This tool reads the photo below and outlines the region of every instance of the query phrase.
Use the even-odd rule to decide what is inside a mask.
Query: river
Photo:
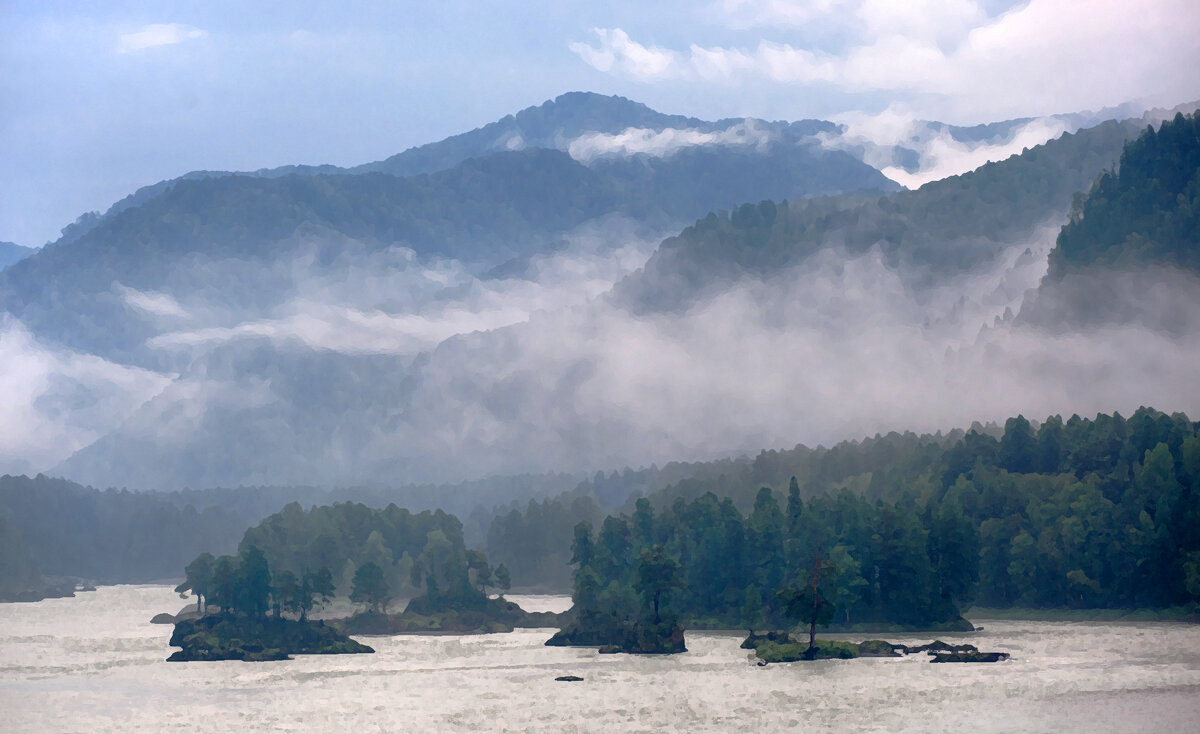
[[[378,651],[373,655],[301,656],[282,662],[165,663],[171,627],[147,622],[156,612],[177,610],[183,603],[167,586],[116,586],[72,597],[25,604],[0,604],[0,729],[7,732],[320,731],[346,732],[633,731],[995,732],[1200,732],[1200,626],[1169,623],[1063,623],[974,620],[984,631],[942,638],[1011,653],[1013,659],[999,664],[928,664],[926,656],[756,666],[736,634],[688,632],[686,654],[662,657],[597,654],[594,650],[544,647],[549,629],[473,636],[359,637]],[[569,601],[560,597],[509,597],[529,607],[554,610]],[[930,641],[930,636],[888,635],[892,641]],[[584,682],[555,682],[556,675],[582,675]]]

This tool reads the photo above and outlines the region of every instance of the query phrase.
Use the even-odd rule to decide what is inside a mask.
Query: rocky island
[[[251,661],[286,660],[295,654],[325,654],[374,653],[373,648],[357,642],[321,621],[303,621],[271,617],[256,618],[212,615],[201,618],[177,623],[169,644],[182,648],[167,659],[171,662],[232,660]]]

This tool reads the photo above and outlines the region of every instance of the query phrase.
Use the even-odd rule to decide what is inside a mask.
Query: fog
[[[1058,222],[1008,246],[987,267],[934,282],[889,267],[877,248],[855,257],[830,246],[786,272],[734,281],[686,312],[635,314],[606,291],[613,282],[645,261],[653,242],[595,230],[552,254],[514,265],[523,277],[481,278],[452,262],[417,263],[379,283],[378,294],[414,279],[441,285],[401,310],[379,308],[368,284],[306,280],[272,315],[233,326],[169,330],[152,340],[153,349],[191,349],[192,365],[162,394],[133,413],[118,431],[55,469],[84,482],[165,486],[192,484],[452,481],[501,473],[559,470],[576,472],[720,457],[765,448],[823,444],[894,430],[937,431],[1010,417],[1134,410],[1140,405],[1200,414],[1195,365],[1200,363],[1200,324],[1169,316],[1182,305],[1199,303],[1200,281],[1181,272],[1164,281],[1131,275],[1131,285],[1106,317],[1051,330],[1025,302],[1076,304],[1078,297],[1060,288],[1035,298]]]
[[[1057,118],[1039,118],[1006,126],[980,139],[964,139],[969,128],[961,129],[957,137],[954,129],[944,125],[920,120],[897,108],[890,108],[877,115],[851,114],[840,118],[842,129],[839,133],[822,133],[817,136],[826,147],[850,152],[906,188],[915,189],[926,183],[973,170],[989,162],[1000,161],[1053,139],[1077,127]]]
[[[707,145],[746,146],[762,149],[771,139],[770,130],[760,121],[748,119],[717,131],[668,128],[657,130],[642,128],[629,128],[617,134],[593,132],[582,135],[570,141],[566,149],[574,159],[587,163],[599,157],[610,155],[627,157],[638,154],[666,157],[684,148]]]
[[[0,421],[0,474],[31,473],[46,469],[115,428],[140,405],[162,391],[170,381],[170,376],[111,363],[99,358],[55,349],[41,343],[28,332],[20,322],[5,314],[0,315],[0,405],[5,420]]]

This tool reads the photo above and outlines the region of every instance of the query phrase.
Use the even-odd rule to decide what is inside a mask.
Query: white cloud
[[[850,113],[839,118],[842,128],[841,132],[817,135],[826,148],[848,150],[898,183],[908,188],[917,188],[928,182],[964,173],[990,162],[1002,160],[1058,137],[1070,128],[1066,123],[1056,118],[1039,118],[1014,128],[1007,134],[991,140],[966,142],[955,139],[946,127],[917,119],[901,105],[894,105],[876,115]],[[917,153],[916,167],[907,169],[895,165],[896,147]]]
[[[568,153],[577,160],[587,162],[604,155],[631,156],[637,154],[645,154],[657,157],[666,157],[684,148],[708,145],[741,146],[764,146],[769,140],[769,131],[759,127],[752,121],[748,120],[718,132],[704,132],[699,130],[667,128],[660,131],[642,128],[629,128],[617,134],[587,133],[571,141],[568,146]]]
[[[118,53],[129,53],[153,47],[178,44],[185,41],[203,38],[208,35],[206,31],[182,24],[172,23],[168,24],[149,24],[136,31],[119,35],[117,49]]]
[[[94,356],[52,349],[38,342],[19,322],[5,314],[0,315],[0,399],[0,473],[31,473],[43,471],[117,427],[132,412],[165,388],[171,378],[149,371],[115,364]]]
[[[592,30],[599,40],[599,47],[594,47],[581,42],[569,43],[569,48],[587,63],[602,72],[615,71],[639,80],[645,80],[666,78],[675,74],[678,60],[674,52],[655,47],[647,47],[631,40],[628,34],[620,28],[607,29],[597,28]]]
[[[1200,5],[1192,0],[1157,0],[1135,3],[1120,0],[1095,0],[1084,6],[1070,0],[1033,0],[990,19],[975,0],[893,2],[862,0],[855,2],[725,2],[720,6],[731,26],[768,27],[777,35],[789,25],[817,34],[824,23],[843,30],[845,36],[835,44],[803,45],[764,38],[753,46],[691,45],[686,53],[642,47],[621,29],[598,29],[600,49],[573,43],[572,48],[597,69],[645,81],[668,78],[742,85],[748,82],[807,86],[823,85],[854,93],[883,93],[909,97],[923,106],[922,115],[974,120],[1034,115],[1101,107],[1149,97],[1174,99],[1173,104],[1200,92],[1194,69],[1200,68],[1200,45],[1195,42],[1195,29],[1200,27]]]
[[[121,296],[125,303],[133,308],[153,316],[176,318],[186,318],[188,314],[172,296],[164,293],[153,291],[142,291],[114,282],[114,290]]]

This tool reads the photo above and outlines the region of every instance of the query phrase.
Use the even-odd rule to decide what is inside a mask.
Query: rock
[[[901,653],[896,650],[896,646],[884,640],[866,640],[858,644],[858,657],[902,657]]]
[[[176,620],[174,615],[164,612],[156,615],[149,621],[153,624],[174,624]]]
[[[989,652],[967,651],[965,652],[952,652],[930,653],[935,656],[929,662],[936,663],[991,663],[1009,660],[1010,654],[1002,652]]]
[[[598,649],[599,654],[615,654],[620,653],[623,651],[621,647],[617,645],[613,645],[601,645]]]
[[[934,654],[942,652],[951,653],[960,653],[973,652],[978,651],[976,647],[970,644],[951,645],[940,640],[936,640],[930,643],[918,646],[906,647],[903,650],[905,654],[913,654],[923,652],[930,654]]]
[[[219,615],[209,615],[199,619],[177,622],[169,644],[183,649],[169,656],[168,661],[192,661],[237,660],[249,661],[284,660],[293,654],[322,654],[373,653],[373,649],[343,635],[331,627],[318,622],[303,622],[273,617],[254,618]]]
[[[563,675],[555,678],[556,681],[571,682],[579,682],[584,680],[583,678],[578,676],[572,675]]]

